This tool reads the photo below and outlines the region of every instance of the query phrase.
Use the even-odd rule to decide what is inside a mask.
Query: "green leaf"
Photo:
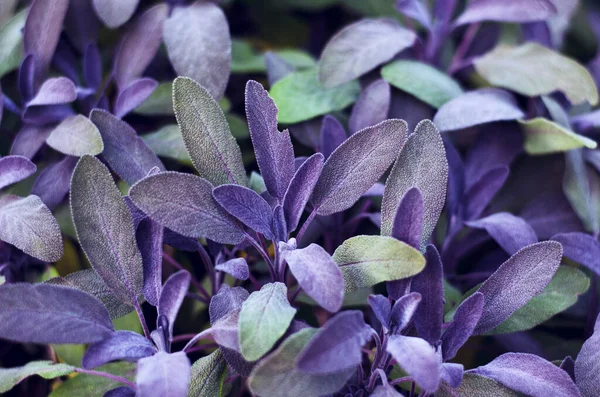
[[[588,290],[590,283],[589,278],[582,272],[576,268],[565,266],[561,266],[543,292],[533,298],[523,307],[512,314],[509,318],[499,325],[486,333],[487,335],[517,332],[528,330],[544,322],[553,316],[565,310],[575,304],[579,296]]]
[[[345,108],[356,100],[360,92],[360,84],[355,80],[330,89],[323,88],[317,80],[317,72],[315,67],[308,70],[291,73],[273,85],[269,93],[279,110],[278,115],[278,122],[292,124]]]
[[[221,397],[223,394],[223,386],[227,373],[227,363],[222,354],[221,350],[217,350],[208,356],[201,358],[194,363],[191,368],[191,377],[188,397]]]
[[[284,334],[292,320],[297,310],[290,305],[287,299],[287,287],[282,283],[277,282],[264,285],[260,290],[253,292],[243,304],[239,316],[239,333],[240,351],[247,361],[256,361],[269,351]]]
[[[0,78],[9,72],[19,67],[21,61],[23,56],[22,34],[22,30],[24,27],[26,18],[29,10],[26,8],[14,16],[4,25],[0,31]]]
[[[435,108],[438,108],[447,102],[456,97],[463,94],[463,90],[457,82],[445,73],[433,67],[423,63],[415,61],[403,60],[399,60],[382,67],[381,74],[384,79],[393,86],[412,95]]]
[[[82,363],[82,358],[84,354],[86,349],[86,345],[82,344],[52,344],[52,348],[60,360],[60,361],[72,366],[81,367]]]
[[[325,375],[315,375],[304,373],[296,369],[295,361],[297,356],[317,332],[315,328],[305,328],[290,336],[271,354],[257,364],[249,376],[248,383],[252,392],[256,395],[274,397],[287,397],[291,396],[316,397],[335,393],[344,385],[356,368],[350,369]]]
[[[493,380],[483,376],[469,373],[464,373],[461,385],[457,388],[452,388],[444,382],[441,388],[435,393],[436,397],[509,397],[518,397],[522,395]]]
[[[45,142],[52,148],[64,154],[78,157],[87,154],[94,156],[100,154],[104,149],[103,141],[100,133],[96,125],[83,115],[77,115],[68,117],[55,127]]]
[[[219,105],[213,98],[208,91],[193,80],[185,77],[179,77],[174,80],[173,89],[174,107],[177,120],[187,149],[194,165],[200,175],[216,186],[229,183],[247,186],[247,178],[242,159],[240,149],[235,139],[231,134],[227,121]]]
[[[9,368],[0,368],[0,392],[7,392],[27,377],[34,375],[39,375],[46,379],[52,379],[72,373],[75,368],[66,364],[55,364],[51,361],[33,361],[21,367]]]
[[[344,276],[346,293],[362,288],[370,287],[381,282],[401,279],[413,276],[421,272],[425,265],[425,258],[419,251],[407,244],[391,237],[383,236],[371,236],[363,235],[350,238],[337,248],[333,255],[333,259],[340,267]]]
[[[248,138],[250,135],[248,127],[245,120],[239,116],[228,112],[225,116],[230,128],[232,135],[237,139],[242,140]]]
[[[572,150],[565,153],[565,171],[562,185],[562,189],[571,206],[585,227],[586,230],[592,233],[598,233],[600,230],[600,177],[596,171],[592,166],[586,165],[583,155],[582,150]]]
[[[173,84],[172,82],[165,82],[159,84],[149,97],[140,105],[134,110],[135,113],[144,115],[155,116],[169,116],[174,115],[172,94],[173,90],[172,88]]]
[[[554,122],[540,117],[529,120],[518,120],[525,134],[525,140],[524,147],[526,152],[533,155],[539,155],[567,151],[578,148],[585,147],[592,149],[597,147],[596,142],[584,136],[575,133]]]
[[[158,156],[170,158],[174,159],[186,164],[191,164],[191,160],[188,153],[178,125],[174,124],[170,124],[165,126],[154,132],[142,136],[142,138],[146,143]]]
[[[123,385],[122,383],[102,377],[84,374],[77,374],[77,375],[61,384],[58,388],[51,393],[48,397],[101,397],[110,390]],[[95,369],[95,370],[121,376],[131,381],[135,381],[136,363],[120,362],[110,363]]]
[[[233,39],[232,46],[231,73],[264,73],[266,70],[264,55],[255,50],[250,43],[242,40]],[[311,55],[303,51],[295,49],[282,49],[273,51],[292,66],[298,69],[303,69],[316,66],[316,61]]]
[[[492,85],[509,89],[526,96],[532,97],[549,94],[556,91],[562,92],[572,104],[580,104],[586,101],[593,105],[598,104],[598,90],[592,77],[585,67],[555,51],[535,43],[527,43],[516,47],[499,46],[485,55],[475,60],[474,65],[477,72]]]

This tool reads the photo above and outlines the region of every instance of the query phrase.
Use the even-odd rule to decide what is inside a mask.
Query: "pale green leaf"
[[[170,158],[180,161],[184,163],[191,164],[191,161],[182,136],[178,125],[174,124],[170,124],[165,126],[154,132],[142,136],[142,138],[146,143],[158,156]]]
[[[525,134],[525,141],[524,146],[527,153],[534,155],[539,155],[567,151],[578,148],[585,147],[593,149],[597,146],[596,142],[584,136],[575,133],[554,122],[540,117],[529,120],[518,120]]]
[[[82,156],[86,154],[94,156],[100,154],[104,149],[103,141],[100,133],[96,125],[83,115],[75,115],[64,119],[59,125],[55,127],[45,142],[54,149],[64,154],[74,156]]]
[[[191,377],[188,397],[221,397],[223,394],[223,387],[224,381],[227,375],[227,363],[222,354],[221,350],[217,350],[210,355],[201,358],[194,363],[191,368]]]
[[[493,380],[479,375],[468,373],[464,373],[461,385],[455,389],[444,383],[440,389],[435,394],[436,397],[519,397],[520,394]]]
[[[134,110],[135,113],[140,114],[154,116],[167,116],[174,115],[172,95],[173,90],[172,87],[172,82],[166,82],[164,83],[160,83],[148,98]]]
[[[21,367],[9,368],[0,368],[0,392],[7,392],[27,377],[34,375],[39,375],[46,379],[52,379],[72,373],[75,368],[66,364],[55,364],[51,361],[33,361]]]
[[[76,376],[64,382],[55,390],[48,397],[103,397],[105,393],[117,387],[124,386],[120,382],[102,377],[84,374],[77,374]],[[95,370],[121,376],[131,381],[135,381],[136,367],[136,363],[121,362],[111,363],[105,365],[97,368]]]
[[[232,39],[231,70],[232,73],[264,73],[266,70],[264,55],[255,50],[250,43],[240,40]],[[316,61],[311,55],[303,51],[295,49],[282,49],[272,51],[292,66],[298,69],[303,69],[316,66]]]
[[[28,11],[26,8],[13,17],[4,25],[0,31],[0,77],[19,67],[21,61],[23,56],[22,42],[23,40],[22,30],[24,27]]]

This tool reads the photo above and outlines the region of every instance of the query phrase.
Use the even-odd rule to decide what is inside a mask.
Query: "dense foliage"
[[[600,326],[599,307],[600,243],[600,150],[598,146],[600,65],[600,10],[577,0],[232,0],[228,1],[72,0],[0,0],[0,364],[0,392],[15,395],[65,397],[169,396],[356,397],[596,396],[600,387]]]

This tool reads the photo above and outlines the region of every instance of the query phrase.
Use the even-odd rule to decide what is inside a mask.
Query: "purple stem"
[[[299,244],[300,243],[302,238],[304,235],[308,227],[317,214],[317,209],[315,208],[310,214],[309,216],[303,224],[303,225],[298,233],[296,237],[296,238]]]
[[[466,31],[459,46],[456,51],[454,56],[452,59],[448,70],[449,74],[454,74],[462,66],[463,60],[467,53],[480,27],[481,23],[474,23],[469,26]]]
[[[268,265],[272,281],[276,281],[277,280],[276,275],[276,270],[271,259],[267,253],[262,247],[253,237],[246,233],[245,234],[246,238],[249,243],[255,247],[255,248],[263,258],[267,264]]]
[[[214,266],[212,261],[209,255],[203,246],[199,245],[198,252],[200,256],[211,281],[212,291],[213,296],[217,292],[216,277]]]
[[[388,383],[391,385],[394,386],[400,383],[405,382],[412,381],[412,378],[409,376],[404,377],[398,378]]]
[[[113,380],[117,382],[123,383],[135,390],[136,388],[136,384],[132,382],[125,378],[115,375],[108,373],[80,368],[76,368],[74,371],[79,373],[102,377]]]
[[[203,288],[199,281],[193,276],[192,275],[191,281],[195,288],[208,300],[210,300],[210,296],[207,291]],[[180,263],[175,260],[170,256],[164,252],[163,253],[163,259],[165,260],[174,267],[180,270],[186,270]]]
[[[134,306],[138,316],[144,332],[145,337],[151,340],[150,336],[150,332],[139,302],[135,298],[135,304]]]

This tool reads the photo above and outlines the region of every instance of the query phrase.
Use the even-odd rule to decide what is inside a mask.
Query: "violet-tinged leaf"
[[[93,88],[98,88],[102,82],[102,61],[100,51],[96,44],[91,44],[86,47],[83,60],[83,73],[84,79],[87,85]]]
[[[301,372],[316,375],[331,374],[346,369],[352,368],[360,363],[362,356],[361,347],[371,338],[372,330],[364,321],[362,312],[354,310],[342,312],[331,318],[326,323],[302,350],[296,359],[296,366]]]
[[[112,178],[109,170],[96,158],[85,155],[79,161],[73,173],[71,184],[71,210],[73,221],[81,247],[93,268],[121,300],[131,305],[137,305],[138,297],[142,292],[143,284],[143,268],[141,255],[136,243],[132,217],[129,210]]]
[[[576,131],[585,132],[595,129],[600,127],[600,110],[596,110],[591,112],[575,116],[570,119],[571,124]]]
[[[136,391],[127,386],[121,386],[116,388],[115,388],[108,391],[102,396],[104,397],[135,397],[136,395]]]
[[[555,235],[550,239],[557,241],[563,246],[563,256],[583,265],[597,274],[600,274],[600,243],[593,237],[587,234],[578,232],[573,232],[571,233],[564,233]]]
[[[475,183],[471,186],[464,196],[461,217],[466,220],[473,219],[479,217],[484,210],[495,195],[502,186],[508,177],[509,171],[508,166],[501,166],[492,169],[485,174]]]
[[[461,384],[463,377],[464,366],[462,364],[450,363],[442,363],[440,367],[440,376],[441,380],[450,385],[451,387],[456,388]]]
[[[335,150],[338,147],[347,139],[346,131],[342,125],[334,116],[327,115],[323,118],[321,130],[319,149],[326,160]]]
[[[422,231],[424,211],[423,199],[419,188],[413,187],[407,191],[400,202],[397,209],[392,228],[391,236],[410,245],[416,249],[420,249],[422,235]]]
[[[227,316],[236,311],[241,310],[243,302],[248,299],[249,293],[242,287],[236,287],[232,288],[225,284],[224,284],[217,294],[212,297],[209,306],[209,315],[211,324],[215,324],[219,320]]]
[[[465,187],[465,171],[463,162],[456,148],[447,139],[444,143],[448,165],[448,169],[449,173],[448,180],[447,205],[451,216],[457,213],[460,207]]]
[[[413,45],[416,38],[415,33],[400,26],[394,19],[364,19],[347,26],[331,38],[322,52],[318,67],[319,82],[328,88],[334,87],[352,80],[370,71],[382,63],[386,62],[399,52]]]
[[[237,353],[240,352],[239,335],[239,329],[238,325],[239,319],[239,311],[236,311],[220,319],[213,324],[212,323],[211,332],[216,343],[222,348],[228,349]]]
[[[582,231],[583,227],[579,219],[572,209],[569,203],[561,191],[553,194],[542,194],[532,201],[520,212],[520,216],[527,221],[534,230],[540,239],[549,239],[556,234],[566,232],[571,232]]]
[[[141,397],[163,396],[176,397],[186,397],[188,394],[188,387],[190,382],[191,370],[191,365],[189,360],[184,352],[179,352],[170,354],[161,351],[152,356],[144,358],[138,361],[136,378],[137,390],[136,396]]]
[[[351,292],[363,288],[370,287],[381,282],[397,280],[413,276],[421,271],[425,265],[425,259],[419,251],[408,245],[394,238],[385,236],[371,236],[363,235],[350,238],[337,248],[333,255],[334,261],[340,266],[344,279],[346,292]]]
[[[60,122],[67,117],[75,115],[75,113],[70,105],[64,104],[59,105],[35,106],[26,108],[22,116],[22,120],[28,124],[41,126],[51,124],[55,124]]]
[[[466,222],[468,226],[478,229],[485,229],[496,242],[510,255],[512,255],[522,248],[531,244],[538,242],[537,236],[534,231],[525,220],[506,212],[500,212],[477,220]]]
[[[442,326],[444,301],[443,274],[443,265],[439,254],[434,245],[428,245],[426,249],[426,265],[424,270],[412,278],[411,290],[420,293],[422,297],[421,302],[415,313],[414,318],[415,326],[419,336],[433,345],[440,339]]]
[[[256,158],[261,175],[270,194],[278,199],[282,199],[294,174],[294,152],[290,136],[288,131],[279,132],[277,125],[277,108],[269,96],[267,91],[257,82],[251,80],[246,84],[245,97],[247,119]]]
[[[272,210],[268,203],[257,193],[250,189],[242,186],[234,185],[222,185],[215,188],[212,193],[215,200],[224,210],[253,230],[261,234],[268,240],[273,240],[273,235],[272,229],[273,221]]]
[[[50,134],[52,130],[51,128],[38,126],[25,125],[19,132],[13,140],[9,155],[16,155],[25,157],[31,160],[44,144],[47,138]]]
[[[70,79],[63,77],[58,77],[56,78],[52,78],[45,80],[31,101],[27,102],[27,107],[54,105],[70,103],[77,99],[76,89],[74,84]]]
[[[391,311],[391,303],[389,298],[382,295],[369,295],[368,302],[371,308],[377,319],[384,328],[385,329],[389,329],[389,323]]]
[[[40,173],[35,182],[32,189],[32,194],[37,195],[51,211],[62,202],[70,188],[70,179],[78,158],[66,155],[64,159],[47,167]]]
[[[422,299],[421,294],[416,292],[412,292],[403,296],[395,302],[391,310],[390,317],[390,329],[394,335],[400,334],[409,324]]]
[[[248,381],[250,389],[255,395],[274,397],[319,397],[339,391],[346,383],[348,379],[354,372],[355,368],[327,374],[308,374],[297,369],[296,359],[303,349],[314,338],[318,330],[311,328],[305,328],[287,338],[274,352],[259,362],[251,373]]]
[[[153,151],[149,148],[142,138],[138,136],[135,130],[126,123],[104,110],[96,109],[91,112],[90,119],[98,128],[104,142],[104,149],[102,156],[113,170],[128,184],[132,185],[141,179],[145,177],[152,168],[157,167],[162,171],[166,169]]]
[[[527,153],[533,155],[541,155],[559,152],[563,152],[578,148],[586,147],[594,150],[597,146],[596,141],[582,135],[577,134],[566,128],[556,123],[541,117],[528,120],[520,120],[518,121],[525,135],[525,139],[524,148]]]
[[[0,338],[26,343],[53,344],[65,344],[92,343],[102,340],[113,332],[113,326],[107,311],[103,304],[94,297],[76,289],[53,285],[43,284],[14,283],[0,286],[0,298],[3,304],[0,308]]]
[[[467,372],[472,373],[490,378],[516,391],[534,397],[545,397],[550,395],[558,397],[565,397],[582,396],[577,387],[566,372],[553,364],[536,355],[523,353],[505,353],[484,366],[479,367]]]
[[[110,334],[104,339],[89,346],[84,355],[82,360],[83,368],[90,369],[103,365],[111,361],[118,360],[136,361],[139,359],[155,354],[157,349],[152,342],[140,334],[130,331],[117,331]]]
[[[37,196],[31,195],[25,198],[9,194],[0,197],[0,240],[13,245],[27,254],[46,262],[55,262],[61,259],[63,252],[63,241],[59,225],[49,210]]]
[[[21,367],[4,368],[0,368],[0,393],[4,393],[9,391],[15,386],[28,377],[35,375],[39,375],[45,379],[52,379],[68,375],[76,369],[73,366],[62,363],[56,363],[49,361],[32,361]]]
[[[168,54],[177,75],[190,77],[199,83],[217,100],[223,96],[229,77],[231,58],[231,40],[227,20],[222,10],[216,5],[210,2],[196,2],[188,6],[174,7],[170,15],[164,23],[164,40]],[[189,48],[197,48],[190,52]]]
[[[139,78],[141,79],[134,80],[125,88],[119,93],[114,106],[114,113],[117,118],[122,118],[143,103],[152,93],[159,84],[156,80],[149,78]]]
[[[175,172],[165,172],[150,176],[141,180],[130,189],[130,196],[135,205],[147,214],[154,221],[182,235],[195,238],[204,237],[223,244],[238,244],[245,238],[242,230],[235,219],[222,209],[213,198],[212,194],[213,186],[206,180],[194,175]]]
[[[290,233],[296,230],[307,203],[311,196],[314,188],[321,174],[323,167],[323,154],[316,153],[303,162],[294,175],[284,196],[283,202],[283,206],[288,232]]]
[[[100,154],[104,149],[104,145],[98,128],[86,117],[82,115],[76,115],[65,119],[57,126],[52,131],[46,142],[52,148],[64,154],[71,156],[82,156],[86,154],[94,156]]]
[[[223,387],[228,371],[228,367],[221,351],[217,350],[209,355],[199,359],[191,366],[191,378],[188,396],[193,397],[214,397],[223,395]]]
[[[273,229],[274,240],[279,242],[283,241],[287,241],[289,237],[289,233],[287,230],[287,226],[285,218],[284,210],[281,204],[277,204],[273,210],[273,220],[272,231]]]
[[[169,335],[172,339],[174,323],[184,298],[188,290],[191,279],[191,275],[185,270],[181,270],[170,276],[165,283],[162,290],[158,306],[158,316],[164,315],[167,318],[169,326]]]
[[[386,81],[380,79],[375,81],[363,89],[360,96],[354,106],[349,121],[349,133],[353,134],[358,131],[377,124],[387,119],[391,100],[391,89],[389,85]]]
[[[158,306],[162,287],[162,257],[163,249],[164,227],[149,218],[144,218],[136,228],[136,241],[142,257],[144,283],[143,288],[144,295],[147,301],[154,306]]]
[[[525,305],[529,300],[543,291],[550,281],[557,270],[562,257],[562,247],[558,242],[548,241],[530,245],[520,250],[498,268],[483,284],[478,290],[484,295],[485,301],[481,318],[474,332],[476,334],[482,334],[495,327],[508,318],[513,313]]]
[[[559,367],[569,374],[570,378],[574,380],[575,380],[575,361],[570,357],[572,356],[566,356],[561,363]]]
[[[147,67],[154,58],[161,44],[163,31],[163,21],[167,18],[168,6],[165,4],[159,4],[149,9],[139,16],[130,27],[119,46],[118,52],[114,60],[114,66],[115,80],[120,90],[125,89],[132,81],[141,76]]]
[[[239,280],[248,280],[250,273],[248,265],[244,258],[234,258],[222,263],[216,265],[215,268],[217,270],[226,273]]]
[[[431,16],[426,4],[421,0],[396,0],[395,5],[396,10],[408,17],[417,21],[425,28],[430,29],[431,27]]]
[[[193,80],[185,77],[177,77],[173,85],[173,98],[176,117],[187,149],[194,165],[199,174],[216,186],[228,183],[246,185],[247,181],[246,172],[243,165],[240,148],[231,133],[226,119],[218,104],[208,91]]]
[[[388,383],[387,382],[387,378],[382,385],[376,387],[370,395],[372,397],[401,397],[402,395],[392,386]]]
[[[545,20],[557,13],[557,10],[551,0],[506,0],[500,3],[493,0],[475,0],[470,2],[463,12],[454,23],[460,25],[486,21],[509,22],[515,22],[519,23]]]
[[[35,0],[30,8],[23,32],[24,53],[29,54],[34,54],[36,66],[36,78],[41,79],[45,78],[47,72],[58,43],[64,20],[69,2],[68,0]]]
[[[575,361],[575,381],[583,397],[591,397],[597,394],[598,388],[600,385],[600,378],[598,374],[597,368],[599,360],[600,350],[600,315],[596,320],[594,328],[594,332],[584,343]]]
[[[95,47],[95,43],[98,38],[98,33],[101,24],[94,11],[91,0],[71,0],[65,18],[64,27],[65,33],[69,40],[80,53],[86,52],[86,48],[91,45]]]
[[[91,0],[95,11],[98,16],[107,27],[114,29],[126,23],[133,15],[138,5],[139,0]]]
[[[276,53],[271,51],[267,51],[264,55],[264,60],[269,86],[273,86],[275,83],[296,70],[296,68],[285,60],[285,59]]]
[[[437,390],[440,382],[440,362],[437,354],[434,348],[427,342],[421,338],[398,335],[392,335],[388,341],[387,350],[399,364],[425,392],[432,393]]]
[[[387,180],[382,202],[382,220],[381,231],[382,235],[391,235],[394,220],[399,205],[403,196],[413,187],[419,188],[422,196],[424,208],[422,236],[419,245],[423,246],[434,229],[445,203],[448,174],[448,166],[446,158],[444,144],[438,131],[431,121],[423,120],[417,126],[414,133],[408,139],[393,167]]]
[[[402,120],[392,119],[364,129],[354,134],[335,150],[326,161],[312,196],[312,201],[316,211],[320,215],[329,215],[349,209],[381,176],[388,168],[404,145],[407,133],[407,124]]]
[[[283,335],[291,322],[297,310],[290,305],[287,299],[287,287],[282,283],[277,282],[264,285],[260,291],[255,291],[243,302],[239,317],[239,337],[240,351],[245,359],[249,361],[256,361],[266,354]]]
[[[484,302],[484,296],[481,292],[476,292],[463,301],[458,308],[451,323],[446,329],[441,338],[442,342],[441,346],[443,354],[444,361],[452,360],[456,355],[457,352],[464,344],[472,334],[475,328],[478,323],[482,313]]]
[[[7,156],[0,159],[0,189],[23,180],[34,174],[36,172],[37,168],[35,164],[25,157],[21,156]]]
[[[440,107],[433,120],[434,124],[442,131],[458,130],[482,124],[498,121],[514,120],[524,118],[525,114],[519,107],[513,95],[503,90],[496,88],[485,88],[465,93],[451,100]],[[473,109],[477,109],[476,113]]]
[[[36,81],[36,73],[35,54],[28,54],[23,59],[19,66],[17,83],[22,101],[25,104],[31,100],[35,95],[38,89],[39,82]]]
[[[334,313],[340,310],[344,297],[344,280],[341,271],[328,253],[321,246],[311,243],[308,247],[294,250],[284,250],[282,253],[282,258],[287,261],[290,270],[298,282],[301,288],[322,307],[328,311]]]

